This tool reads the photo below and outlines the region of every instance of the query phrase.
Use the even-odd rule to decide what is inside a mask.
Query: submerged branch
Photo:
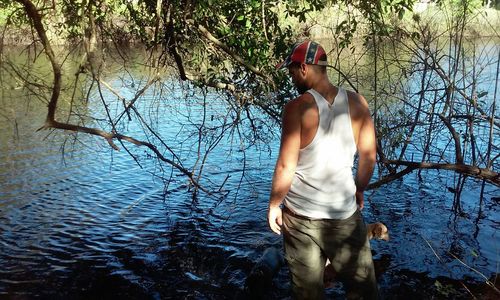
[[[427,244],[440,263],[442,263],[445,268],[451,273],[449,274],[453,274],[452,272],[446,264],[437,253],[434,249],[434,248],[431,244],[425,237],[421,235],[421,237]],[[473,298],[473,299],[477,299],[472,293],[468,287],[461,281],[459,281],[461,284]]]
[[[489,286],[499,295],[500,295],[500,290],[497,288],[496,288],[495,284],[490,281],[484,274],[480,272],[476,269],[470,266],[464,262],[455,255],[452,253],[448,251],[449,256],[450,255],[463,265],[472,271],[476,273],[482,277],[485,281],[485,283]]]

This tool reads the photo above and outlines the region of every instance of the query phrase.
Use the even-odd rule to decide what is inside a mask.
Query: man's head
[[[293,82],[297,88],[298,92],[302,94],[310,88],[310,83],[306,74],[326,74],[327,58],[326,53],[321,45],[312,41],[306,40],[306,41],[295,44],[292,48],[290,53],[285,60],[276,67],[279,69],[288,68]]]
[[[287,57],[281,64],[277,65],[277,68],[280,69],[288,67],[293,63],[305,64],[309,65],[328,66],[326,53],[321,45],[315,42],[308,40],[302,42],[296,43],[292,48],[289,55]]]

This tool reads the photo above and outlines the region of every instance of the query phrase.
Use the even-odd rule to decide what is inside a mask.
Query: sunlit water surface
[[[244,153],[226,139],[210,154],[204,175],[212,181],[220,184],[230,175],[223,188],[228,194],[222,198],[211,197],[201,192],[195,197],[188,191],[186,178],[175,172],[167,188],[159,176],[170,177],[170,169],[160,172],[156,161],[147,155],[145,149],[125,144],[137,156],[142,168],[124,151],[114,151],[101,139],[80,135],[76,142],[66,133],[35,132],[44,121],[44,105],[33,99],[28,103],[20,98],[4,97],[1,104],[4,113],[0,119],[0,297],[16,299],[47,298],[55,299],[94,298],[213,299],[232,299],[242,297],[245,278],[265,249],[272,246],[281,249],[281,239],[268,229],[266,219],[267,204],[273,168],[277,153],[278,137],[267,147],[249,148]],[[423,172],[421,180],[414,174],[367,193],[367,203],[363,213],[366,222],[383,221],[390,230],[391,241],[371,241],[381,293],[386,298],[470,298],[461,281],[476,295],[488,297],[482,274],[491,280],[498,271],[499,248],[497,231],[500,218],[498,189],[487,186],[481,213],[478,208],[480,183],[469,180],[462,197],[465,214],[457,215],[452,212],[453,194],[446,188],[454,186],[454,174],[449,172]],[[192,127],[183,128],[177,123],[191,107],[173,93],[168,105],[178,105],[175,113],[165,108],[158,120],[158,130],[174,148],[187,152],[193,151],[192,142],[184,142],[178,132],[188,132]],[[289,297],[288,271],[285,265],[276,277],[268,298],[280,299]],[[342,298],[342,290],[337,286],[326,291],[331,298]],[[129,135],[140,134],[140,129],[132,126],[127,128]],[[144,106],[149,108],[152,100],[145,97]],[[463,265],[452,254],[478,272]],[[193,162],[188,156],[185,163]]]

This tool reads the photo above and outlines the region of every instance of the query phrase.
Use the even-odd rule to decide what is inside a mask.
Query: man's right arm
[[[277,234],[281,234],[282,216],[280,206],[288,191],[291,185],[298,159],[300,147],[301,120],[300,105],[299,98],[288,103],[285,107],[283,118],[281,141],[280,150],[273,177],[271,192],[269,203],[268,220],[270,228]]]

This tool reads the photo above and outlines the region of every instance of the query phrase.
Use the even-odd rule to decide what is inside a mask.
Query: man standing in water
[[[363,193],[372,175],[376,157],[376,147],[374,127],[366,100],[359,94],[345,90],[330,83],[326,72],[327,58],[324,49],[315,42],[307,41],[294,45],[290,54],[278,68],[287,68],[294,84],[301,95],[287,104],[284,109],[280,150],[274,173],[268,213],[269,226],[275,233],[284,235],[285,256],[291,273],[293,299],[324,299],[323,275],[326,259],[330,260],[339,280],[343,281],[349,299],[378,299],[378,293],[370,247],[361,213],[364,203]],[[360,157],[355,180],[351,174],[356,151]]]

